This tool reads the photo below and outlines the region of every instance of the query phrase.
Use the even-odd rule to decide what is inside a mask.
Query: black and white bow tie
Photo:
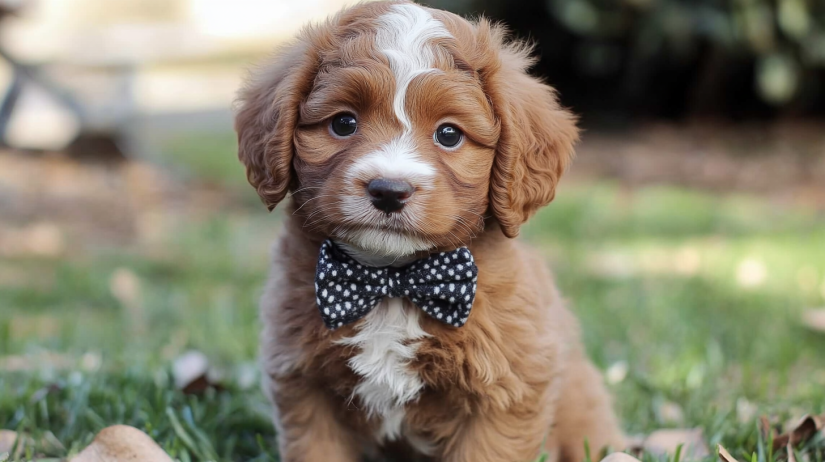
[[[468,318],[475,296],[478,271],[470,251],[463,247],[453,251],[434,254],[403,267],[373,267],[359,264],[328,239],[322,244],[316,269],[315,286],[317,303],[325,325],[332,330],[360,319],[374,308],[383,297],[406,297],[430,316],[447,324],[457,327],[463,326]]]

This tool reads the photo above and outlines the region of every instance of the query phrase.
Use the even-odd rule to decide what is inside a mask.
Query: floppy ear
[[[530,55],[532,48],[520,42],[506,43],[504,30],[482,21],[478,26],[489,34],[489,45],[498,51],[498,59],[481,75],[483,79],[495,113],[501,124],[501,133],[491,176],[490,207],[505,235],[512,238],[518,235],[520,226],[540,208],[553,200],[557,183],[572,159],[574,145],[579,140],[575,116],[560,106],[553,89],[539,80],[527,74],[527,70],[535,61]]]
[[[317,69],[317,57],[306,39],[280,49],[269,63],[251,72],[238,96],[235,128],[238,138],[238,157],[245,166],[248,180],[257,191],[264,203],[271,210],[282,200],[294,185],[295,179],[292,164],[294,148],[293,139],[298,119],[299,105],[309,92]]]

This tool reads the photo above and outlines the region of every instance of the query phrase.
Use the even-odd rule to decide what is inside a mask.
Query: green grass
[[[666,188],[627,191],[607,183],[564,186],[555,203],[540,213],[524,230],[523,237],[535,244],[552,265],[562,289],[583,324],[588,351],[600,368],[618,370],[627,365],[627,375],[615,375],[611,387],[626,429],[631,435],[666,427],[702,427],[710,445],[722,442],[740,461],[772,462],[774,458],[759,440],[755,418],[737,415],[737,403],[751,403],[780,423],[807,413],[825,413],[825,335],[807,331],[798,320],[802,308],[825,305],[825,218],[811,211],[774,207],[750,197],[731,197]],[[206,220],[190,223],[169,233],[160,251],[112,250],[63,259],[0,260],[0,273],[19,275],[0,289],[0,427],[31,435],[36,444],[29,456],[65,457],[81,450],[102,427],[123,422],[145,430],[174,457],[183,460],[277,460],[267,405],[249,371],[254,368],[258,334],[256,304],[266,272],[269,245],[277,232],[279,219],[243,204],[231,214],[219,213]],[[202,350],[223,373],[226,390],[193,397],[174,390],[170,374],[170,361],[188,349]],[[825,443],[821,437],[805,446],[797,459],[822,462]],[[676,404],[684,417],[675,421],[664,409]],[[221,184],[222,166],[208,175]],[[112,289],[125,280],[128,288]]]

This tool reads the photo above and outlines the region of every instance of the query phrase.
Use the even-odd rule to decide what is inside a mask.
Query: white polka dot
[[[470,295],[466,295],[465,297],[465,301],[469,301],[470,299]]]
[[[342,289],[343,288],[339,285],[336,285],[336,291],[339,291],[339,293]]]
[[[466,272],[467,277],[472,277],[472,271],[467,271],[467,274]]]
[[[327,297],[328,294],[327,289],[324,289],[321,294],[323,298],[324,297]]]
[[[331,314],[330,313],[329,308],[327,307],[325,308],[324,309],[324,313],[327,315]]]
[[[461,294],[464,294],[466,291],[466,286],[461,286],[461,291],[460,289]]]
[[[330,302],[330,303],[334,301],[334,297],[333,296],[329,296],[328,298],[328,302]]]
[[[440,288],[439,287],[435,287],[434,289],[434,293],[437,294],[440,292]]]
[[[325,275],[323,272],[320,272],[319,275],[319,279],[322,280],[324,279]]]

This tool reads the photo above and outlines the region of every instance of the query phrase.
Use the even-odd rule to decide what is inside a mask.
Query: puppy
[[[236,122],[240,157],[250,181],[270,210],[291,194],[283,231],[275,248],[272,272],[260,306],[263,325],[261,352],[265,391],[273,403],[280,455],[285,462],[354,462],[392,452],[402,460],[431,460],[451,462],[531,462],[545,450],[553,460],[576,462],[583,460],[586,440],[592,450],[621,446],[622,438],[599,374],[584,355],[577,324],[553,285],[552,277],[536,253],[515,240],[521,226],[536,210],[552,201],[557,182],[570,161],[578,136],[574,117],[558,104],[553,89],[525,72],[532,62],[528,45],[508,39],[504,29],[482,18],[475,22],[408,2],[382,1],[349,7],[322,24],[308,26],[267,64],[253,72],[240,94]]]

